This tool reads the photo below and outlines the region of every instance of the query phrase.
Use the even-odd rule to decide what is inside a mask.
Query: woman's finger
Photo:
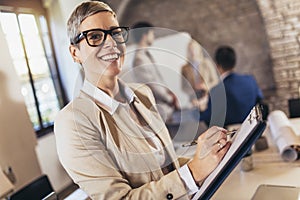
[[[212,138],[211,137],[216,135],[217,133],[222,132],[226,133],[227,131],[227,130],[221,127],[215,126],[214,126],[210,128],[203,134],[205,134],[205,138],[208,139]]]
[[[221,160],[227,152],[230,147],[231,143],[229,142],[227,142],[226,145],[217,152],[217,157],[218,155],[219,160]]]
[[[227,137],[226,132],[221,131],[217,131],[216,133],[209,138],[206,138],[204,142],[207,146],[212,146],[217,142],[221,140],[225,140]]]
[[[230,142],[229,142],[224,139],[218,141],[213,145],[212,150],[215,154],[218,154],[221,150],[222,152],[224,148],[228,146],[230,146]]]

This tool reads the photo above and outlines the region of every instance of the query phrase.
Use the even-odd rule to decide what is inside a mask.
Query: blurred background
[[[53,134],[53,121],[57,112],[78,94],[82,80],[80,67],[73,62],[68,50],[69,42],[66,31],[66,22],[72,10],[82,1],[78,0],[0,0],[0,53],[1,57],[0,66],[0,80],[1,84],[0,99],[0,167],[6,174],[14,176],[15,180],[11,180],[16,190],[43,173],[48,174],[55,190],[60,192],[70,185],[71,181],[58,162]],[[235,49],[237,56],[236,72],[253,75],[262,91],[270,111],[281,109],[287,116],[291,115],[288,106],[289,99],[300,98],[300,0],[192,0],[188,1],[172,0],[153,0],[149,1],[131,0],[108,0],[106,1],[116,11],[120,24],[124,26],[130,26],[139,21],[148,21],[156,27],[162,27],[170,30],[172,44],[167,47],[173,49],[173,53],[179,54],[177,62],[173,60],[172,66],[179,71],[185,60],[187,44],[191,37],[197,41],[207,52],[209,56],[213,57],[215,50],[221,45],[230,45]],[[168,82],[179,83],[175,76],[166,78]],[[176,95],[186,98],[175,85]],[[130,67],[130,60],[126,60],[126,66]],[[128,47],[130,59],[130,42]]]

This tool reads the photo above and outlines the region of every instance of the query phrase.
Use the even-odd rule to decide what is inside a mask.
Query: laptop
[[[300,194],[300,187],[289,186],[275,185],[271,185],[263,184],[258,187],[255,193],[252,198],[252,200],[299,200]]]
[[[55,192],[51,192],[51,193],[47,195],[47,196],[42,199],[43,200],[58,200],[57,194]]]

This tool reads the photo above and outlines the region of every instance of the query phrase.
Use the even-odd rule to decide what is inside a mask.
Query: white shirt
[[[122,103],[112,98],[104,92],[96,87],[92,84],[86,80],[85,80],[83,84],[82,91],[91,97],[100,105],[112,115],[117,110],[118,106],[123,106],[130,110],[129,104],[133,102],[134,98],[136,97],[133,91],[128,87],[124,84],[124,95],[128,103]],[[144,130],[142,130],[143,134],[147,134],[146,138],[149,137],[155,145],[152,149],[155,156],[158,161],[162,166],[164,163],[166,158],[165,151],[163,151],[163,147],[161,142],[158,137],[156,137],[154,133],[147,130],[142,127],[139,127]],[[198,188],[187,165],[186,164],[179,169],[178,168],[178,172],[185,185],[189,195],[191,195],[197,192],[199,188]]]
[[[234,72],[230,71],[232,70],[225,72],[224,73],[220,75],[220,77],[222,81],[232,73]]]

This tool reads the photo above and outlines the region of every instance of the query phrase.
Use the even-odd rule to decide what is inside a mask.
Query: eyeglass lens
[[[96,30],[90,31],[86,33],[86,38],[89,45],[93,46],[97,46],[102,44],[106,38],[108,33],[109,34],[110,34],[114,40],[118,43],[125,43],[127,39],[128,33],[126,28],[115,28],[117,29],[113,29],[105,33],[105,32],[100,30]]]

